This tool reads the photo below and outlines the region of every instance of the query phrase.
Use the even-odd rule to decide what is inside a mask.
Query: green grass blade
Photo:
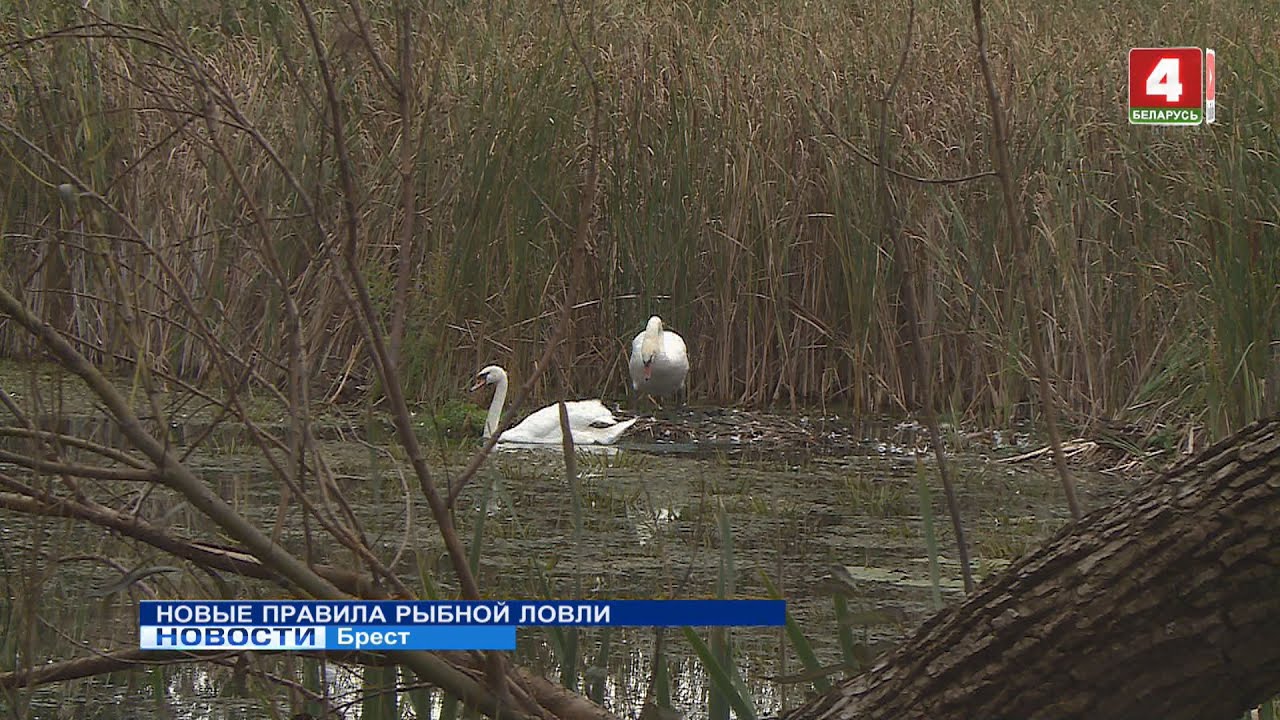
[[[426,557],[421,553],[417,553],[417,560],[419,579],[422,589],[423,598],[427,600],[439,600],[441,596],[439,588],[435,582]]]
[[[392,665],[383,667],[377,666],[366,666],[363,670],[363,682],[362,719],[367,720],[398,720],[399,714],[397,688],[396,684],[398,672],[397,666]]]
[[[735,591],[736,581],[736,566],[734,554],[734,546],[732,533],[727,512],[721,500],[717,507],[717,522],[721,545],[720,550],[720,571],[718,577],[717,589],[718,595],[721,599],[728,599],[732,597]]]
[[[579,628],[571,626],[564,628],[563,639],[563,654],[561,658],[561,684],[570,691],[577,692],[578,686],[578,675],[580,640],[580,632]]]
[[[833,599],[837,623],[837,633],[843,659],[846,666],[855,670],[861,666],[856,649],[857,645],[853,635],[851,616],[847,600],[843,595],[835,594]]]
[[[717,503],[716,514],[717,527],[720,541],[719,568],[717,579],[717,594],[720,599],[729,599],[733,596],[736,584],[736,566],[732,532],[728,514],[721,500]],[[718,628],[710,629],[710,650],[721,668],[735,668],[731,628]],[[708,704],[709,720],[727,720],[731,706],[730,693],[723,691],[713,683],[709,693]]]
[[[923,524],[923,531],[929,563],[932,609],[936,611],[942,608],[943,604],[941,593],[938,544],[934,527],[934,520],[930,484],[925,472],[922,457],[917,453],[916,458],[916,473],[918,493]]]
[[[458,720],[460,707],[460,702],[456,697],[446,692],[442,699],[442,704],[440,720]]]
[[[743,720],[756,720],[757,715],[751,697],[734,669],[726,669],[699,635],[691,628],[682,628],[686,638],[705,667],[712,684],[725,698],[736,715]]]
[[[733,691],[727,690],[718,682],[713,681],[708,688],[708,720],[728,720],[730,714],[731,704],[730,696]],[[731,666],[732,661],[723,628],[711,628],[710,633],[710,646],[708,650],[717,667],[724,668]]]
[[[587,694],[589,698],[598,704],[603,705],[607,679],[611,646],[612,627],[602,627],[600,631],[600,646],[596,661],[586,672],[589,678]]]
[[[495,473],[488,483],[486,481],[479,503],[468,560],[472,575],[477,577],[479,573],[479,565],[483,542],[485,526],[489,510],[489,503],[493,493],[494,485],[499,482],[499,475]]]
[[[556,658],[560,665],[561,683],[567,688],[576,691],[578,678],[578,664],[579,644],[577,627],[549,626],[542,627],[550,642]],[[554,597],[552,585],[546,571],[556,563],[554,559],[547,569],[536,563],[532,563],[536,578],[544,597]]]
[[[167,695],[167,684],[165,668],[162,666],[153,666],[148,672],[153,699],[157,704],[162,705]]]
[[[319,659],[309,658],[299,658],[303,664],[303,687],[315,695],[323,697],[322,679],[323,675],[321,665],[323,661]],[[323,715],[324,709],[320,702],[308,699],[304,705],[304,710],[314,716],[319,717]]]
[[[824,667],[819,662],[813,649],[800,627],[788,610],[786,614],[786,632],[797,655],[807,672],[818,673]],[[766,574],[761,571],[760,575],[769,596],[774,599],[783,599],[776,587]],[[829,680],[820,675],[814,682],[815,688],[820,692],[828,690],[831,686]]]
[[[416,720],[431,720],[432,714],[433,689],[428,687],[416,687],[407,692],[408,699],[414,713]],[[417,682],[417,678],[411,671],[403,670],[403,680],[406,685],[411,685]]]

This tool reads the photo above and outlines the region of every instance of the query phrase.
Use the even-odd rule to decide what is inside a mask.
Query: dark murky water
[[[858,628],[859,638],[869,643],[897,640],[929,612],[931,593],[913,450],[924,435],[914,426],[686,410],[644,423],[618,447],[583,449],[578,458],[583,526],[576,531],[571,492],[558,449],[509,449],[495,453],[459,499],[456,522],[470,547],[482,522],[481,588],[491,598],[713,597],[722,576],[723,540],[716,519],[721,507],[731,530],[735,597],[766,597],[764,575],[780,588],[824,665],[840,662],[828,576],[836,565],[852,576],[851,610],[883,610],[900,621]],[[97,595],[133,567],[179,564],[153,551],[63,519],[36,519],[0,511],[5,620],[30,616],[20,608],[39,607],[39,624],[33,632],[9,632],[0,660],[11,668],[17,647],[40,662],[136,646],[136,602],[144,593]],[[50,686],[6,699],[6,718],[256,718],[268,716],[267,705],[287,711],[283,691],[220,667],[197,664],[153,671],[120,673]],[[1068,516],[1049,465],[996,463],[988,457],[1009,451],[1009,437],[986,433],[969,437],[951,434],[958,487],[978,577],[999,568],[1063,524]],[[341,485],[377,551],[414,587],[427,575],[449,596],[450,565],[417,484],[376,440],[368,445],[345,433],[325,433],[324,447]],[[655,631],[614,628],[604,669],[581,670],[600,663],[601,629],[580,630],[580,683],[602,681],[605,705],[622,717],[638,717],[652,674]],[[243,436],[219,433],[188,461],[227,499],[266,530],[274,526],[279,488]],[[781,686],[776,679],[802,670],[780,629],[743,629],[733,630],[737,665],[762,715],[799,703],[808,684]],[[94,495],[167,522],[173,532],[190,537],[222,538],[169,491],[102,483]],[[708,690],[704,672],[681,631],[665,633],[673,703],[688,719],[706,718]],[[941,557],[944,600],[955,600],[961,588],[950,527],[937,488],[932,500]],[[331,700],[345,718],[361,718],[359,675],[331,664],[323,670]],[[518,661],[553,678],[561,672],[545,628],[520,630]],[[146,584],[162,598],[217,592],[209,576],[182,573],[151,577]],[[1114,477],[1079,473],[1082,497],[1090,509],[1124,494],[1126,483]],[[475,445],[431,449],[430,458],[438,485],[460,473]],[[264,584],[224,577],[229,591],[246,598],[279,596]],[[282,540],[292,551],[304,553],[307,539],[294,522]],[[329,544],[316,546],[317,561],[352,565]],[[263,671],[282,672],[278,657],[262,656],[254,661]],[[201,434],[195,426],[173,428],[178,444]],[[926,457],[927,476],[936,484],[931,455]],[[120,558],[121,568],[110,567],[104,558]]]

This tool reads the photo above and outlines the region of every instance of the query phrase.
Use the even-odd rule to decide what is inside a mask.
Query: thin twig
[[[355,293],[356,307],[362,319],[358,324],[366,340],[373,364],[381,379],[391,405],[393,422],[433,514],[465,599],[480,600],[479,588],[468,563],[466,550],[458,534],[448,507],[434,485],[421,448],[416,436],[398,375],[396,359],[388,353],[380,327],[378,315],[361,271],[358,258],[359,218],[352,160],[346,144],[343,106],[339,99],[325,48],[319,36],[314,16],[306,0],[297,0],[311,43],[325,91],[326,103],[332,124],[331,135],[336,155],[342,194],[341,207],[344,231],[344,246],[339,255],[343,263],[347,278]],[[513,707],[513,700],[507,684],[504,657],[498,653],[487,653],[490,687],[481,695],[472,691],[468,700],[495,718],[525,715]],[[415,669],[426,680],[436,673],[420,665]]]
[[[977,59],[981,70],[992,120],[994,138],[992,150],[1003,195],[1006,219],[1014,236],[1013,246],[1020,265],[1017,271],[1027,310],[1027,319],[1032,351],[1037,370],[1040,399],[1055,463],[1072,517],[1078,521],[1083,515],[1074,483],[1063,453],[1056,413],[1056,405],[1051,384],[1050,370],[1042,336],[1042,304],[1038,288],[1031,280],[1031,245],[1026,226],[1020,219],[1018,210],[1003,107],[994,81],[987,54],[987,38],[984,25],[981,0],[972,0],[972,8],[975,26]]]
[[[966,592],[973,590],[972,571],[962,517],[939,428],[933,393],[934,374],[929,370],[930,354],[922,336],[919,304],[916,292],[911,254],[907,239],[901,230],[898,205],[888,178],[920,180],[894,171],[888,143],[888,123],[889,107],[903,77],[908,62],[914,28],[915,1],[909,3],[907,27],[894,76],[880,101],[878,151],[879,161],[866,157],[859,148],[840,138],[847,148],[872,162],[878,170],[877,183],[883,226],[894,248],[894,260],[901,273],[901,291],[904,310],[907,317],[908,334],[914,357],[913,378],[921,394],[920,403],[933,447],[956,540],[958,557]],[[965,178],[974,179],[990,173]]]
[[[996,175],[995,171],[983,171],[964,176],[945,178],[931,178],[909,174],[891,167],[883,166],[881,162],[847,139],[835,129],[831,119],[815,107],[814,111],[820,122],[827,130],[829,134],[850,151],[873,166],[882,169],[898,178],[922,184],[958,184]],[[894,89],[899,79],[895,78],[894,83]]]

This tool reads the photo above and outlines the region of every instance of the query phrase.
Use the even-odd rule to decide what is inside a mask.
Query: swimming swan
[[[649,319],[645,330],[633,339],[629,367],[633,389],[639,393],[659,397],[671,396],[683,389],[689,368],[686,346],[680,335],[664,329],[661,318],[655,315]]]
[[[597,444],[613,444],[638,418],[618,421],[599,399],[565,402],[570,431],[574,443],[582,445]],[[499,442],[539,444],[562,443],[562,436],[558,403],[554,403],[531,414],[519,423],[502,433]],[[486,385],[496,385],[484,427],[483,436],[486,440],[493,435],[500,422],[508,388],[508,375],[500,366],[490,365],[479,371],[471,388],[472,392]]]

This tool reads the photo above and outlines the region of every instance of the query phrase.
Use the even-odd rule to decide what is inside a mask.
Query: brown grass
[[[749,2],[702,5],[599,4],[570,11],[567,26],[549,5],[431,3],[415,18],[414,53],[419,84],[413,176],[419,206],[401,370],[413,395],[429,401],[450,396],[479,365],[497,360],[523,377],[551,329],[562,261],[574,241],[590,107],[588,80],[568,41],[569,33],[594,47],[602,116],[597,217],[567,372],[573,395],[624,395],[626,345],[650,314],[658,313],[690,343],[694,400],[727,404],[836,405],[862,413],[914,405],[893,254],[872,203],[873,167],[830,135],[828,123],[857,148],[874,148],[876,105],[896,61],[903,17],[891,7]],[[140,328],[165,372],[211,382],[209,336],[232,349],[267,380],[280,381],[285,334],[280,288],[264,279],[262,235],[252,227],[249,207],[261,208],[283,270],[308,301],[300,309],[319,399],[374,387],[343,290],[331,282],[321,244],[335,241],[343,193],[323,130],[322,89],[296,16],[246,0],[227,9],[109,6],[113,19],[156,30],[58,31],[95,18],[63,9],[14,8],[0,72],[2,281],[109,362],[124,331],[112,283],[128,283]],[[1274,279],[1280,261],[1274,133],[1278,10],[1236,2],[1154,17],[1149,3],[1104,9],[990,7],[991,61],[1007,107],[1019,201],[1032,229],[1031,278],[1045,298],[1046,349],[1062,402],[1077,417],[1202,422],[1224,432],[1262,411],[1271,340],[1280,334]],[[958,183],[908,183],[899,199],[942,406],[960,418],[1002,423],[1019,414],[1034,380],[1013,257],[995,183],[990,178]],[[900,171],[933,179],[989,171],[989,124],[964,3],[920,8],[918,33],[896,104],[903,129],[889,137]],[[380,310],[389,323],[400,240],[399,105],[358,36],[345,4],[317,11],[347,117],[362,229],[358,252]],[[1219,125],[1205,128],[1145,128],[1126,123],[1124,64],[1129,45],[1213,45],[1219,53]],[[370,7],[371,35],[381,58],[395,58],[394,18]],[[71,212],[55,190],[70,171],[111,206],[83,197]],[[18,356],[32,349],[21,333],[0,325],[0,350]],[[211,126],[230,153],[224,161],[211,150]],[[311,196],[320,217],[307,219],[299,185]],[[105,258],[114,257],[124,275],[112,279]],[[184,292],[202,318],[180,309]],[[280,154],[269,158],[254,131]]]

